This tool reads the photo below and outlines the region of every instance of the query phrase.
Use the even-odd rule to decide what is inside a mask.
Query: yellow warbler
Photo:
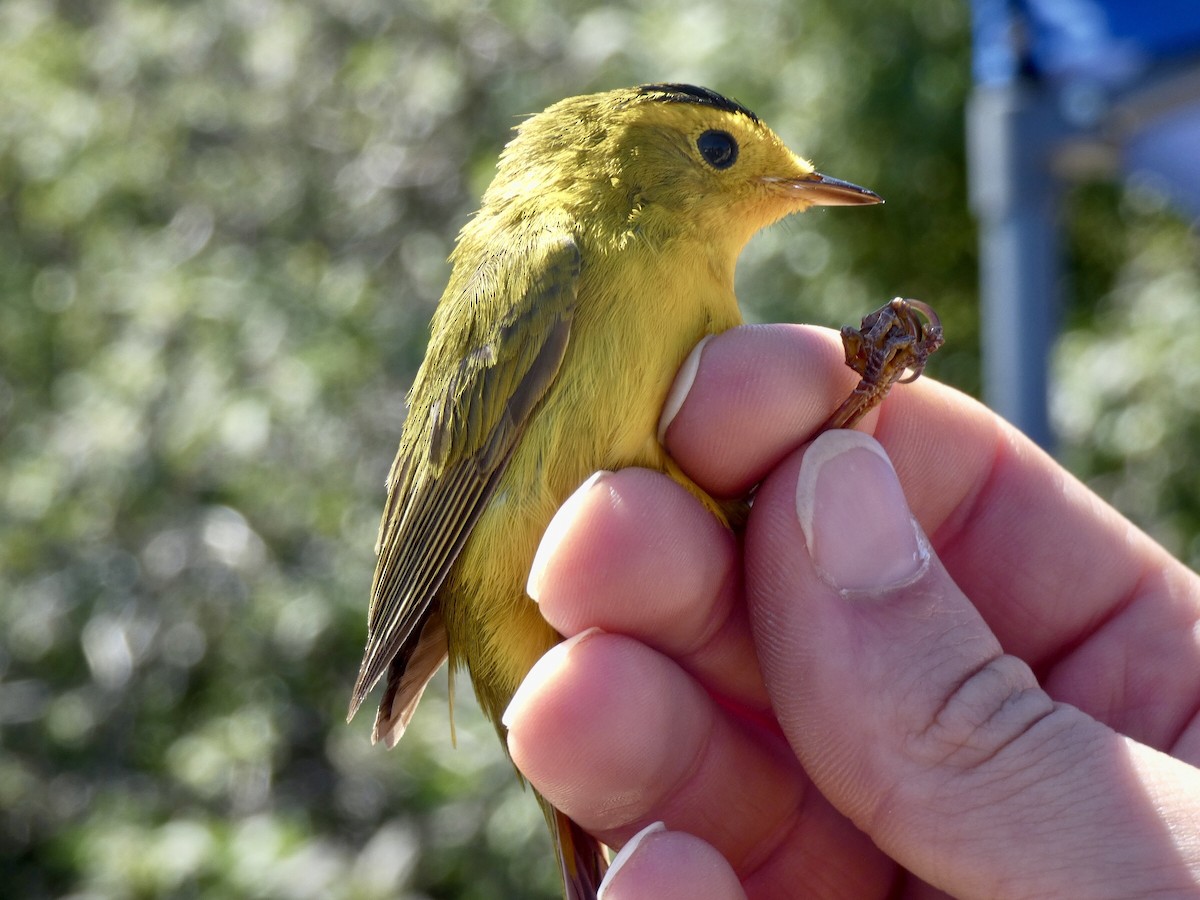
[[[700,339],[742,322],[733,288],[735,263],[746,241],[763,226],[813,205],[857,205],[881,202],[866,189],[819,174],[745,107],[705,88],[681,84],[654,84],[566,99],[521,123],[476,214],[458,236],[450,280],[435,313],[426,357],[413,385],[378,540],[366,647],[350,707],[351,718],[373,686],[387,674],[373,735],[391,746],[402,736],[427,683],[445,661],[468,669],[481,706],[505,740],[501,714],[532,664],[559,639],[524,592],[537,543],[557,508],[594,470],[639,466],[665,471],[722,514],[667,456],[655,435],[660,412],[679,365]],[[605,864],[599,843],[539,797],[555,840],[568,898],[593,898]]]

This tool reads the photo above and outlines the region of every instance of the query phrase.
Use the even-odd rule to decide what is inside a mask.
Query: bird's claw
[[[921,301],[897,297],[865,317],[858,330],[846,325],[841,331],[847,365],[860,375],[861,379],[850,395],[830,417],[820,430],[852,427],[883,400],[894,383],[909,383],[921,375],[929,358],[944,342],[943,331],[938,316],[929,305]]]

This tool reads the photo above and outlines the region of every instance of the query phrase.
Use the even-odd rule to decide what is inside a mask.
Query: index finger
[[[927,378],[896,387],[877,413],[860,426],[883,443],[895,466],[912,509],[956,581],[979,609],[1007,649],[1037,667],[1053,663],[1138,597],[1154,595],[1161,599],[1155,631],[1163,632],[1173,617],[1194,623],[1197,611],[1186,570],[1007,423],[969,397]],[[687,391],[665,430],[666,448],[689,476],[719,497],[744,492],[764,477],[788,452],[808,441],[856,380],[844,366],[836,333],[807,326],[778,325],[736,328],[707,340],[681,372],[674,394]]]

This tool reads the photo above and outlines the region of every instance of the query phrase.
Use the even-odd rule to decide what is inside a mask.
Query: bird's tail
[[[545,799],[537,795],[548,823],[563,879],[565,900],[595,900],[599,885],[607,868],[608,864],[602,845],[567,816],[550,805]]]

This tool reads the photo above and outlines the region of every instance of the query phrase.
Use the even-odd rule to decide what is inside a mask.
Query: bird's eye
[[[707,130],[696,139],[696,145],[702,157],[712,166],[717,169],[727,169],[735,163],[738,155],[738,145],[735,139],[727,132],[719,130]]]

